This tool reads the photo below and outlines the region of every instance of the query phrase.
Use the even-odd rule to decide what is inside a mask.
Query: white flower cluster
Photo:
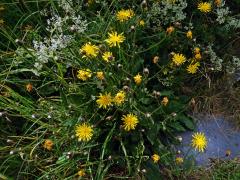
[[[187,2],[184,0],[177,0],[173,1],[165,1],[155,2],[152,7],[149,14],[150,17],[148,17],[154,21],[154,23],[159,24],[159,25],[163,23],[164,25],[169,24],[175,22],[184,20],[186,18],[186,14],[182,11],[187,7]]]
[[[223,59],[219,58],[216,54],[212,48],[212,45],[208,45],[207,47],[207,51],[210,57],[210,61],[212,62],[213,68],[214,70],[218,71],[222,71],[222,67]]]
[[[229,8],[230,7],[219,7],[221,8],[217,8],[216,13],[217,11],[217,17],[216,21],[220,24],[222,24],[226,22],[226,19],[230,13]]]
[[[233,74],[240,70],[240,59],[238,57],[234,56],[233,56],[231,61],[227,64],[226,69],[227,73],[232,74]]]
[[[48,63],[50,59],[58,60],[58,52],[68,46],[74,38],[74,36],[68,34],[73,32],[76,33],[84,33],[87,28],[88,24],[86,20],[83,20],[82,16],[78,15],[77,14],[73,7],[74,7],[72,0],[61,0],[58,2],[59,6],[63,9],[65,16],[61,17],[61,16],[57,14],[53,14],[51,18],[47,20],[47,26],[46,30],[50,33],[50,37],[49,38],[45,37],[42,41],[33,41],[34,51],[35,49],[36,61],[34,66],[39,72],[42,68],[44,64]]]
[[[59,35],[55,35],[48,39],[44,37],[44,41],[40,42],[36,41],[33,41],[34,51],[35,49],[36,61],[34,67],[39,71],[42,69],[43,65],[49,61],[49,59],[53,58],[57,59],[57,55],[56,51],[58,51],[66,47],[71,42],[72,38],[72,36],[70,35],[65,35],[61,34]]]

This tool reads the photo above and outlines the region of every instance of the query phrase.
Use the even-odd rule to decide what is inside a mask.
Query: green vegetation
[[[240,68],[239,54],[231,46],[238,41],[240,22],[239,17],[234,8],[238,2],[226,3],[216,0],[203,4],[196,0],[187,2],[183,0],[143,1],[133,0],[129,1],[89,0],[76,1],[72,0],[45,0],[31,1],[27,0],[15,1],[3,0],[0,5],[0,121],[0,178],[5,179],[106,179],[136,179],[187,178],[194,168],[192,161],[184,158],[172,149],[172,145],[179,143],[177,133],[195,129],[194,119],[188,114],[195,103],[193,97],[201,97],[202,90],[207,86],[211,87],[214,80],[226,75],[230,77]],[[231,177],[225,172],[226,166],[233,171],[232,177],[238,177],[236,162],[216,166],[216,171],[209,172],[211,176],[218,178]],[[194,143],[197,150],[204,151],[206,144],[201,144],[204,135]],[[229,86],[233,87],[237,83],[233,81]],[[234,9],[231,13],[229,7]]]

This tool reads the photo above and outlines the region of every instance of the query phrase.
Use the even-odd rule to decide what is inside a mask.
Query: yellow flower
[[[195,74],[197,72],[198,68],[200,65],[200,64],[201,63],[197,62],[193,64],[190,64],[187,68],[188,73],[193,74]]]
[[[186,57],[182,54],[176,53],[175,52],[172,58],[172,60],[175,64],[176,65],[178,66],[182,64],[186,61]]]
[[[142,80],[142,76],[138,73],[135,77],[134,75],[134,80],[137,85],[141,84]]]
[[[92,45],[91,42],[89,42],[85,44],[81,47],[80,51],[83,55],[83,58],[88,57],[90,58],[95,57],[97,56],[99,51],[99,47],[95,46],[97,45]]]
[[[167,105],[169,101],[168,97],[164,97],[162,101],[162,103],[165,107]]]
[[[78,176],[82,177],[86,175],[85,170],[84,169],[80,169],[77,174],[78,174]]]
[[[207,2],[202,2],[198,4],[198,8],[201,12],[206,13],[207,13],[211,11],[211,3]]]
[[[160,156],[157,154],[153,154],[151,158],[152,158],[153,162],[156,163],[160,160]]]
[[[114,99],[114,103],[118,105],[120,105],[125,101],[125,97],[126,95],[124,91],[120,91],[115,95]]]
[[[166,33],[169,35],[174,31],[174,27],[172,26],[171,26],[167,28]]]
[[[101,70],[99,73],[98,71],[96,75],[99,80],[103,80],[104,78],[104,74]]]
[[[78,139],[78,141],[88,141],[92,138],[93,134],[93,130],[91,126],[85,123],[79,125],[77,125],[75,130],[76,136]]]
[[[145,26],[145,24],[144,20],[140,20],[139,23],[140,26]]]
[[[123,115],[123,118],[122,116],[124,130],[128,131],[133,130],[135,129],[139,121],[138,120],[137,116],[133,114],[129,113],[131,114]]]
[[[221,5],[221,1],[223,0],[216,0],[214,1],[215,5],[219,7]]]
[[[195,55],[196,54],[200,53],[200,48],[199,47],[195,47],[194,50]]]
[[[85,81],[92,76],[91,70],[89,69],[81,69],[83,70],[79,70],[77,76],[78,79]]]
[[[108,33],[108,39],[104,40],[109,44],[110,47],[120,46],[120,42],[121,44],[125,39],[124,35],[122,34],[124,33],[118,34],[116,33],[118,32],[110,32],[112,33]]]
[[[192,31],[190,29],[186,34],[187,38],[192,39]]]
[[[153,61],[154,64],[158,63],[159,59],[159,56],[155,56],[152,61]]]
[[[195,55],[195,59],[198,60],[200,60],[202,58],[201,53],[196,53]]]
[[[30,83],[29,82],[26,86],[26,90],[29,92],[31,92],[33,88],[33,85]]]
[[[104,52],[102,56],[103,60],[106,60],[104,61],[108,62],[114,59],[112,52]]]
[[[118,21],[119,20],[121,22],[129,20],[130,18],[134,16],[134,14],[133,10],[129,9],[127,10],[122,10],[118,11],[116,15]]]
[[[97,100],[98,101],[96,101],[99,106],[100,109],[101,107],[105,109],[109,106],[112,105],[113,100],[112,99],[111,93],[105,93],[103,96],[100,92],[100,94]]]
[[[52,150],[53,142],[52,140],[48,139],[46,139],[43,145],[43,149],[44,148],[50,151]]]
[[[184,161],[182,157],[176,157],[175,162],[176,160],[176,164],[182,164]]]
[[[204,151],[206,148],[207,144],[207,140],[205,134],[200,132],[200,134],[198,131],[196,134],[195,132],[192,136],[192,144],[191,142],[192,147],[199,151],[200,152],[204,152]]]

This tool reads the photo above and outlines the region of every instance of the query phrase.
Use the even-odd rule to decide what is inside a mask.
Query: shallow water
[[[235,130],[234,126],[228,121],[221,117],[215,117],[211,116],[207,117],[203,116],[198,118],[197,125],[195,132],[203,132],[206,136],[208,143],[206,150],[202,153],[197,152],[196,150],[190,147],[191,140],[193,132],[186,132],[180,135],[182,138],[182,142],[180,146],[177,146],[177,150],[180,150],[182,155],[186,157],[192,156],[195,161],[196,165],[207,165],[209,161],[209,157],[210,158],[231,159],[237,157],[239,157],[240,153],[240,132]],[[226,150],[230,150],[231,154],[228,156],[226,156]]]

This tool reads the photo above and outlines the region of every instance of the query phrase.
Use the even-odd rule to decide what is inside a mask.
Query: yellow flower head
[[[107,62],[108,62],[114,59],[114,57],[112,53],[113,52],[107,52],[109,51],[105,52],[104,52],[102,56],[103,60]]]
[[[162,101],[162,103],[165,107],[167,105],[169,101],[168,97],[164,97]]]
[[[97,56],[99,51],[99,47],[95,46],[97,45],[92,45],[91,42],[89,42],[85,44],[81,47],[80,51],[83,55],[83,58],[89,57],[90,58],[96,57]]]
[[[175,28],[172,26],[171,26],[167,28],[166,33],[169,35],[173,32]]]
[[[113,100],[111,94],[112,93],[105,93],[103,96],[100,92],[100,94],[97,100],[98,101],[96,101],[99,106],[100,109],[101,107],[105,109],[109,106],[112,105]]]
[[[129,20],[130,18],[134,16],[134,14],[133,10],[129,9],[127,10],[121,10],[117,12],[116,16],[118,21],[122,22],[125,21]]]
[[[80,169],[77,174],[78,174],[79,177],[82,177],[86,175],[85,170],[84,169]]]
[[[92,76],[92,73],[90,69],[82,69],[78,71],[77,76],[78,79],[85,81]]]
[[[223,0],[216,0],[214,1],[215,5],[219,7],[221,5],[222,1]]]
[[[155,56],[152,61],[153,61],[154,64],[158,63],[159,59],[160,59],[159,56]]]
[[[122,34],[124,33],[118,34],[116,33],[118,32],[110,32],[112,33],[108,33],[108,39],[104,40],[109,44],[110,47],[120,46],[120,42],[121,44],[125,39],[124,35]]]
[[[33,85],[30,83],[29,82],[26,86],[26,90],[29,92],[31,92],[33,88]]]
[[[193,74],[195,74],[197,72],[198,68],[200,65],[200,64],[201,63],[197,62],[193,64],[190,64],[187,68],[188,73]]]
[[[126,95],[124,91],[120,91],[115,95],[114,99],[114,103],[117,105],[121,105],[125,100]]]
[[[141,84],[142,80],[142,76],[138,73],[135,77],[134,75],[134,80],[137,85]]]
[[[96,75],[99,80],[103,80],[104,78],[104,74],[101,70],[100,72],[97,72]]]
[[[172,58],[172,62],[173,60],[174,64],[178,66],[182,64],[186,61],[186,57],[182,54],[176,53],[175,52]]]
[[[175,162],[176,160],[176,164],[182,164],[184,161],[182,157],[176,157]]]
[[[153,162],[156,163],[160,160],[160,156],[157,154],[153,154],[151,158],[152,158]]]
[[[200,134],[198,131],[196,134],[195,132],[192,136],[192,144],[191,142],[192,147],[199,151],[200,152],[204,152],[204,151],[206,148],[207,144],[207,140],[205,134],[200,132]]]
[[[211,3],[207,2],[202,2],[198,4],[198,8],[201,12],[206,13],[207,13],[211,11]]]
[[[196,60],[200,60],[202,58],[201,53],[196,53],[194,57],[195,57]]]
[[[139,121],[138,120],[137,116],[130,113],[131,114],[123,115],[123,118],[122,116],[124,130],[128,131],[133,130],[135,129]]]
[[[53,141],[49,139],[46,139],[43,145],[43,149],[44,148],[48,150],[51,151],[53,146]]]
[[[93,134],[93,130],[91,126],[85,123],[79,125],[77,125],[75,130],[76,136],[78,139],[78,141],[86,141],[86,142],[90,140],[92,138]]]
[[[195,47],[194,50],[195,55],[196,54],[200,53],[200,48],[199,47]]]
[[[186,34],[186,35],[188,39],[192,39],[192,31],[190,29]]]
[[[139,23],[140,26],[145,26],[145,24],[144,20],[140,20]]]

